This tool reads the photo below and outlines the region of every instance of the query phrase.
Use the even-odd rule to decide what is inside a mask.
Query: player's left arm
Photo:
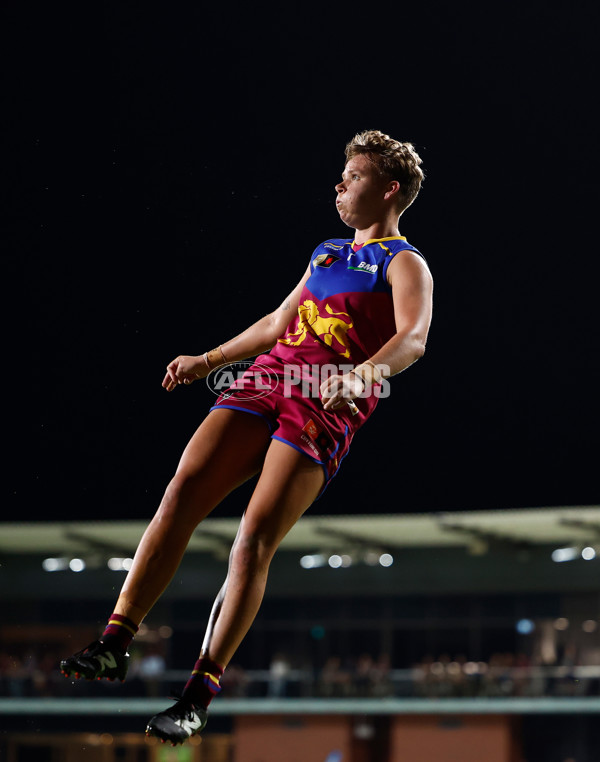
[[[387,277],[392,289],[396,330],[395,335],[376,353],[369,360],[377,366],[384,378],[399,374],[424,355],[432,314],[433,280],[428,267],[419,255],[408,250],[396,254],[388,268]]]
[[[369,393],[373,384],[397,374],[409,367],[424,354],[432,313],[433,280],[428,267],[420,256],[408,250],[397,253],[388,268],[387,277],[392,290],[396,330],[394,336],[373,356],[349,373],[342,376],[332,376],[323,382],[320,389],[323,406],[327,410],[336,410],[365,391]]]

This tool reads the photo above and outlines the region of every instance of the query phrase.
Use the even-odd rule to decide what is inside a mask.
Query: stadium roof
[[[421,514],[330,516],[303,517],[282,542],[281,550],[312,552],[338,549],[340,545],[386,551],[398,548],[439,547],[464,547],[473,552],[484,552],[491,543],[524,548],[539,545],[587,545],[600,544],[600,506],[570,506],[489,511],[464,511]],[[132,555],[146,526],[144,521],[59,521],[55,522],[0,522],[0,554],[79,554],[95,552],[126,556]],[[217,558],[226,556],[237,531],[239,520],[230,518],[209,518],[202,523],[193,535],[187,552],[213,553]]]

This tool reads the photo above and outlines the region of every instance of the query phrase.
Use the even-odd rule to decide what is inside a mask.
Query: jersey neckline
[[[355,238],[351,243],[352,247],[356,245],[363,247],[367,245],[372,243],[376,243],[385,241],[398,240],[402,240],[406,241],[407,240],[405,236],[399,236],[393,236],[381,238],[369,239],[362,244],[356,244]]]

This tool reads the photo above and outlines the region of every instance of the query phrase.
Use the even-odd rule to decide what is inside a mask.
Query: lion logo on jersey
[[[314,335],[345,358],[351,356],[346,340],[346,334],[354,325],[349,315],[343,312],[335,313],[326,303],[325,308],[330,317],[321,315],[316,304],[310,300],[305,300],[298,308],[299,318],[297,328],[294,332],[287,334],[285,338],[279,339],[281,343],[292,346],[298,346],[305,340],[308,334]]]

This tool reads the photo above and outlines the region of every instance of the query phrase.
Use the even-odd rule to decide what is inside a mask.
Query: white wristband
[[[353,369],[350,373],[353,373],[361,379],[365,387],[375,384],[381,384],[383,380],[382,374],[378,367],[374,363],[368,360]]]

